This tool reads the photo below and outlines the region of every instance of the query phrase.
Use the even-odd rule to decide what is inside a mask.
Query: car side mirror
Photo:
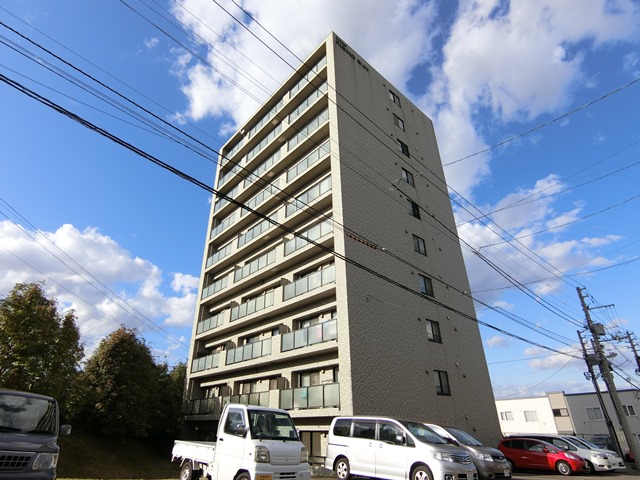
[[[64,436],[69,436],[71,432],[72,428],[71,425],[65,424],[63,425],[61,425],[59,431],[59,436],[63,437]]]
[[[550,453],[549,452],[548,448],[544,447],[543,446],[542,452],[546,453]]]
[[[395,440],[397,445],[405,445],[406,443],[406,437],[405,439],[404,435],[396,435]]]
[[[244,424],[238,424],[235,431],[238,436],[244,437],[246,433],[246,425]]]

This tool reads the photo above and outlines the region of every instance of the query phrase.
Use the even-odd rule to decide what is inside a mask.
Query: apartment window
[[[434,296],[434,294],[431,277],[430,279],[429,277],[419,274],[418,273],[419,280],[420,292],[429,296]]]
[[[568,409],[564,408],[561,408],[557,409],[552,409],[552,410],[554,417],[565,417],[569,416]]]
[[[317,385],[320,385],[320,371],[315,371],[313,372],[304,372],[299,375],[299,387],[305,387]]]
[[[426,249],[426,245],[424,239],[418,236],[414,235],[413,236],[413,240],[414,250],[419,253],[425,255],[427,255]]]
[[[426,325],[428,337],[428,340],[434,342],[438,343],[442,343],[441,335],[440,331],[439,322],[430,320],[426,320]]]
[[[513,413],[510,411],[503,411],[505,412],[500,412],[500,416],[501,420],[506,421],[513,421]]]
[[[450,388],[448,379],[448,375],[446,371],[434,370],[435,383],[436,387],[436,393],[439,395],[450,395]]]
[[[410,156],[409,151],[408,145],[401,141],[402,140],[397,140],[398,147],[401,153],[406,156],[408,157]]]
[[[402,169],[402,177],[404,181],[408,184],[412,186],[415,186],[413,174],[407,170],[403,168]]]
[[[587,407],[585,408],[587,415],[588,419],[591,421],[599,420],[603,420],[604,419],[602,411],[600,407]]]
[[[416,203],[409,199],[407,199],[407,206],[410,214],[416,218],[420,219],[420,211],[419,207]]]
[[[524,411],[525,421],[528,422],[537,422],[538,420],[537,412],[535,411]]]
[[[404,131],[405,131],[405,128],[404,121],[399,117],[394,114],[393,116],[394,118],[394,124],[399,128]]]
[[[389,92],[390,100],[394,103],[399,106],[401,106],[399,97],[396,93],[391,90],[389,90]]]
[[[622,407],[625,415],[628,416],[636,416],[636,413],[634,408],[633,405],[623,405]]]

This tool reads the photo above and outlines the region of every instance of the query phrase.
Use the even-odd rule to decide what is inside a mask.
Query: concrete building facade
[[[210,215],[188,371],[186,424],[191,434],[203,438],[211,431],[225,402],[234,401],[289,409],[313,457],[324,456],[326,432],[333,416],[365,414],[397,416],[462,427],[494,446],[500,435],[493,394],[469,286],[432,123],[421,111],[336,35],[332,33],[224,146],[215,182],[217,191]]]

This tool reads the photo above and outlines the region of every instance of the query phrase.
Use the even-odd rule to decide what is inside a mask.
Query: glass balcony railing
[[[223,323],[225,313],[224,311],[209,317],[202,320],[197,323],[196,334],[199,334],[215,328],[219,326]]]
[[[335,265],[331,265],[299,279],[289,284],[284,286],[283,293],[283,299],[285,301],[331,283],[335,282]]]
[[[290,203],[287,204],[285,208],[285,216],[289,216],[297,211],[306,207],[312,202],[319,197],[332,189],[332,182],[331,177],[326,177],[298,196]]]
[[[231,253],[233,249],[232,243],[229,243],[219,249],[207,258],[206,265],[207,269],[209,267],[218,261],[222,259]]]
[[[271,354],[272,346],[272,339],[270,338],[261,341],[248,344],[227,351],[226,364],[228,365],[245,361],[257,358]]]
[[[267,407],[269,406],[269,392],[261,392],[257,393],[243,394],[238,395],[226,396],[222,397],[222,407],[228,403],[238,403],[251,405],[255,405]]]
[[[282,335],[282,352],[287,351],[315,344],[337,339],[337,320],[335,319],[323,323],[300,329]]]
[[[287,170],[287,182],[291,181],[327,155],[330,151],[329,139],[320,146],[307,155],[291,168]]]
[[[201,299],[204,299],[212,295],[222,289],[228,286],[228,275],[221,278],[214,282],[210,285],[204,288],[203,289]]]
[[[218,367],[219,365],[220,355],[219,353],[216,353],[205,356],[193,360],[191,368],[191,373],[194,373]]]
[[[214,238],[216,236],[224,230],[234,223],[235,219],[235,212],[234,212],[213,228],[212,229],[210,235],[210,239]]]
[[[340,407],[339,390],[339,382],[319,385],[295,388],[280,391],[280,408],[285,410],[317,408]]]
[[[183,407],[184,415],[205,415],[210,414],[221,415],[222,407],[221,397],[214,398],[209,398],[186,401]]]
[[[287,256],[304,247],[309,244],[308,240],[315,241],[328,234],[333,232],[333,222],[332,218],[330,218],[318,224],[317,224],[310,228],[299,233],[301,236],[297,236],[284,244],[284,255]],[[305,236],[307,239],[300,237]]]
[[[231,309],[231,321],[233,321],[274,305],[274,291],[271,290],[263,294],[253,298]]]

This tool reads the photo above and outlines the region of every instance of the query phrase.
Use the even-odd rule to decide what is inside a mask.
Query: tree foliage
[[[56,397],[61,404],[63,413],[74,394],[73,390],[79,371],[79,363],[83,356],[83,348],[81,344],[74,311],[70,311],[63,315],[58,311],[57,301],[46,296],[43,287],[43,283],[18,283],[7,296],[0,300],[0,384],[4,388],[36,392]]]
[[[158,432],[175,434],[177,419],[175,409],[176,387],[165,365],[157,365],[154,361],[149,347],[138,335],[137,331],[121,327],[102,341],[96,351],[88,361],[85,370],[86,379],[95,395],[95,403],[93,409],[94,426],[106,435],[142,437]]]

